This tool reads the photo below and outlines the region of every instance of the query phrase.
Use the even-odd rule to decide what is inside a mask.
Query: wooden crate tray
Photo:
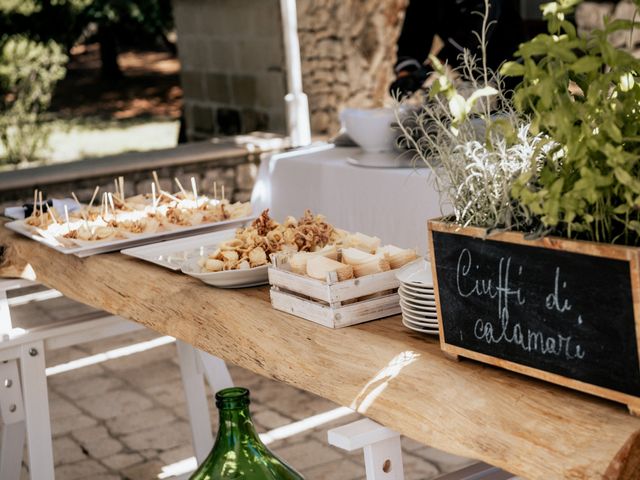
[[[286,255],[274,255],[272,259],[272,266],[269,270],[269,281],[271,285],[271,301],[274,308],[331,328],[340,328],[394,315],[401,312],[397,290],[400,284],[396,277],[396,269],[362,277],[339,282],[334,272],[330,273],[325,281],[318,280],[294,273],[290,269]]]

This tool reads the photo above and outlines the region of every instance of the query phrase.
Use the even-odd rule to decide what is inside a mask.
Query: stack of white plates
[[[426,260],[421,259],[408,265],[399,271],[396,276],[401,283],[399,290],[400,302],[402,312],[403,324],[413,330],[425,333],[438,335],[439,330],[431,266]]]

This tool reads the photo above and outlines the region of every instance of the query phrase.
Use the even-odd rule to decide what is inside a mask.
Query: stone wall
[[[283,132],[285,128],[284,101],[286,83],[279,0],[174,0],[189,136],[193,138],[220,133],[244,132],[257,129]],[[309,98],[312,130],[316,134],[334,134],[339,128],[339,111],[346,107],[375,107],[390,102],[387,90],[392,78],[392,67],[395,61],[395,48],[408,0],[297,0],[303,76],[303,87]],[[589,25],[600,22],[603,13],[623,14],[631,4],[628,0],[615,7],[614,2],[584,2],[577,15],[579,24]],[[539,5],[544,0],[519,0],[524,17],[530,20],[540,18]]]
[[[75,192],[81,202],[88,202],[96,186],[100,186],[102,191],[114,191],[114,178],[120,175],[124,175],[126,196],[151,192],[152,170],[157,172],[161,186],[165,190],[173,192],[178,190],[173,178],[178,178],[183,186],[190,189],[192,176],[196,179],[199,192],[213,196],[214,182],[216,182],[218,195],[221,195],[221,186],[225,186],[225,197],[233,201],[249,201],[254,184],[260,160],[260,154],[240,153],[225,155],[212,149],[211,158],[184,163],[166,164],[150,168],[144,160],[145,155],[153,156],[154,151],[111,157],[116,160],[131,159],[126,162],[128,166],[126,172],[119,169],[116,161],[113,169],[107,174],[94,175],[88,174],[81,179],[59,179],[53,182],[46,181],[46,176],[39,173],[37,168],[31,170],[32,183],[28,186],[0,191],[0,213],[8,206],[20,205],[33,200],[33,188],[39,188],[43,193],[45,198],[67,198],[71,196],[71,192]],[[136,162],[140,162],[140,168],[131,168]],[[176,155],[180,155],[180,147],[175,149]],[[4,175],[0,174],[0,183]]]
[[[284,133],[286,124],[283,98],[286,92],[286,79],[284,69],[284,53],[279,0],[174,0],[174,13],[178,34],[178,47],[181,66],[181,81],[184,92],[185,114],[188,138],[193,139],[209,137],[213,135],[230,135],[258,130]]]
[[[191,140],[217,134],[232,134],[257,130],[284,132],[286,123],[283,97],[286,92],[286,80],[279,0],[174,0],[174,12],[177,26],[188,135]],[[383,2],[356,0],[299,0],[297,4],[304,88],[309,97],[312,127],[316,134],[334,133],[339,125],[338,112],[346,106],[368,107],[380,105],[386,100],[395,56],[395,44],[407,0],[387,0]]]

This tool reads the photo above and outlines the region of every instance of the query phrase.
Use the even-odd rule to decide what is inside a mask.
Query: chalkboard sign
[[[630,266],[629,261],[575,253],[519,243],[508,243],[449,232],[432,231],[432,249],[435,260],[442,323],[443,343],[601,387],[634,396],[640,396],[640,376]]]

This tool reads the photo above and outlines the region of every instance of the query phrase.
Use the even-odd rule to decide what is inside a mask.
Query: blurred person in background
[[[460,66],[460,56],[465,48],[478,56],[481,55],[480,41],[474,32],[481,33],[485,8],[485,0],[410,0],[397,46],[397,61],[394,68],[396,77],[390,87],[390,93],[402,97],[410,96],[422,86],[432,70],[428,57],[432,50],[436,35],[443,41],[443,48],[435,54],[439,60],[453,68]],[[504,61],[512,58],[520,43],[524,41],[524,29],[515,0],[489,0],[490,6],[488,17],[489,28],[487,34],[487,66],[495,72]]]

